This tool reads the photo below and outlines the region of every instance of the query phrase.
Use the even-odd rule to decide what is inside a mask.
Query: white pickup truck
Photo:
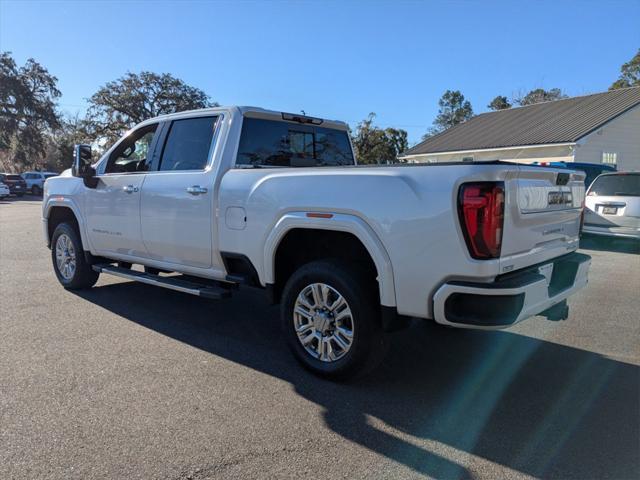
[[[211,298],[228,297],[239,284],[263,288],[280,307],[284,335],[295,356],[310,370],[327,377],[345,377],[362,372],[381,358],[387,332],[399,328],[411,317],[430,319],[451,327],[489,329],[504,328],[533,315],[566,316],[566,298],[586,285],[591,258],[577,252],[585,189],[581,172],[497,162],[388,166],[357,166],[345,123],[254,108],[230,107],[186,112],[150,119],[133,128],[92,165],[90,146],[77,145],[73,168],[45,182],[42,222],[58,281],[67,289],[91,288],[102,273]]]

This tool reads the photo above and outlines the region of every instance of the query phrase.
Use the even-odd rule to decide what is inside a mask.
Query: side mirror
[[[95,177],[96,171],[91,165],[92,153],[90,145],[82,144],[77,144],[74,148],[74,159],[72,167],[72,175],[76,177],[83,178],[85,185],[90,188],[95,188],[97,184],[97,180]]]

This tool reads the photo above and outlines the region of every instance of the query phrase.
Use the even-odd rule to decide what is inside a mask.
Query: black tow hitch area
[[[546,310],[540,313],[540,316],[546,317],[549,321],[557,321],[566,320],[569,316],[569,307],[565,299]]]

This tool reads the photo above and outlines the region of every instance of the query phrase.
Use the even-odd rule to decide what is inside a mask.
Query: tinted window
[[[44,175],[45,179],[47,179],[53,177],[58,176],[58,174],[46,174]]]
[[[209,154],[216,123],[218,117],[202,117],[173,121],[163,151],[159,170],[164,171],[193,170],[201,170],[205,168],[208,162]]]
[[[353,165],[354,161],[347,132],[343,131],[307,125],[300,125],[288,122],[249,118],[244,118],[236,165],[255,165],[293,167],[318,166]]]
[[[105,173],[118,173],[141,172],[148,170],[149,163],[147,158],[158,124],[152,124],[138,129],[131,133],[124,139],[110,155],[109,160],[105,169]]]
[[[14,181],[22,181],[23,179],[21,176],[17,175],[8,175],[7,174],[6,179]]]
[[[589,195],[604,196],[640,196],[640,174],[620,174],[618,175],[605,175],[597,178],[594,182],[589,192]]]

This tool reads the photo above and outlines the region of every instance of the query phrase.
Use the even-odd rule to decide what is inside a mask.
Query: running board
[[[138,282],[161,287],[210,299],[218,299],[227,298],[231,296],[230,290],[221,287],[201,284],[174,277],[166,277],[119,267],[109,264],[97,264],[92,266],[94,271],[112,275]]]

